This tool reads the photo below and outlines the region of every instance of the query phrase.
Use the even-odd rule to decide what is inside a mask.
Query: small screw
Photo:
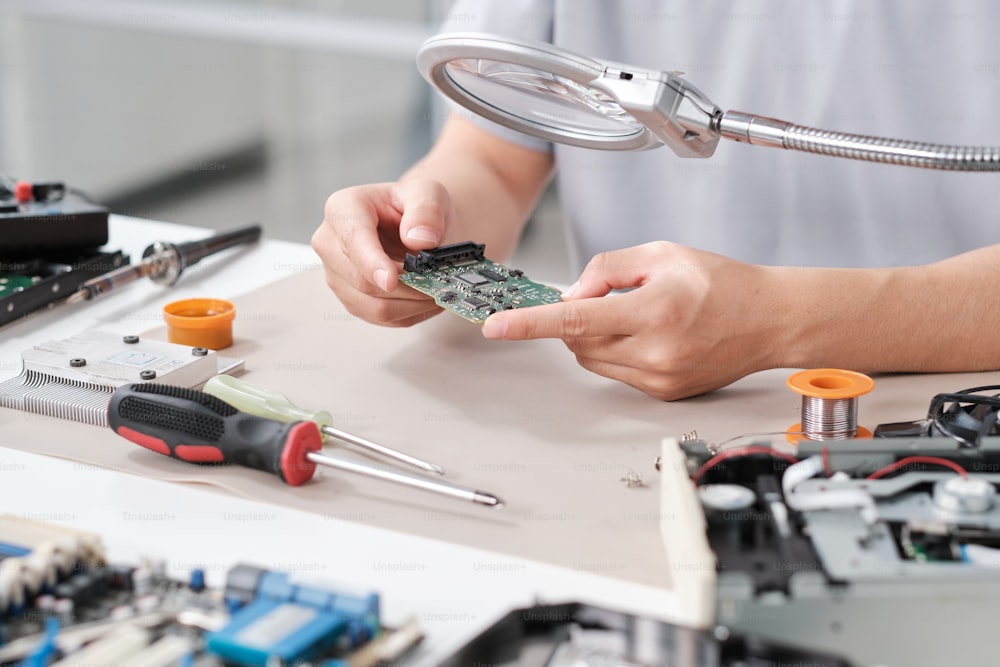
[[[87,362],[85,358],[73,358],[69,360],[69,365],[72,367],[77,368],[85,366]]]
[[[646,486],[642,479],[641,475],[637,472],[631,469],[629,469],[624,477],[619,480],[624,483],[627,488],[642,488]]]
[[[122,341],[126,344],[135,344],[139,342],[139,336],[135,335],[124,335]]]
[[[202,356],[206,356],[208,353],[208,349],[203,347],[196,347],[192,349],[192,355],[201,357]]]
[[[147,380],[151,380],[156,378],[156,371],[148,369],[140,372],[139,375],[140,379]]]

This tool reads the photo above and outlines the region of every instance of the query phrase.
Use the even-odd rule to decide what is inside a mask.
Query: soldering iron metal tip
[[[66,298],[66,303],[72,304],[73,303],[77,303],[88,299],[89,291],[85,289],[82,289],[72,294]]]
[[[479,504],[492,507],[495,509],[502,509],[504,506],[504,502],[498,497],[492,494],[480,491],[474,491],[473,502]]]

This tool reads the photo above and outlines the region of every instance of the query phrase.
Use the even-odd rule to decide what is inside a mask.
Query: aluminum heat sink
[[[121,385],[138,382],[153,382],[197,389],[213,376],[222,373],[232,374],[243,369],[243,361],[219,356],[212,350],[97,331],[62,340],[46,342],[22,353],[22,370],[18,376],[0,383],[0,406],[101,426],[107,426],[107,408],[111,395]]]

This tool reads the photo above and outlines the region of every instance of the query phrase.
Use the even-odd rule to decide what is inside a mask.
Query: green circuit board
[[[417,255],[408,254],[404,263],[405,272],[399,276],[400,281],[417,290],[432,297],[438,305],[472,322],[481,323],[494,312],[561,302],[561,293],[554,288],[531,281],[521,270],[495,263],[484,256],[484,245],[467,242],[422,251]]]
[[[40,278],[36,276],[28,276],[13,274],[8,274],[0,273],[0,297],[8,295],[30,287],[38,282]]]

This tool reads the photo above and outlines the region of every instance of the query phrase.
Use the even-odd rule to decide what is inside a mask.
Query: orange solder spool
[[[865,438],[872,437],[871,431],[857,425],[857,411],[858,397],[868,393],[874,388],[874,381],[866,375],[852,371],[822,368],[799,371],[788,377],[787,385],[802,396],[801,422],[790,427],[788,438],[792,443],[802,439],[817,440],[838,440],[858,437]]]
[[[231,302],[220,299],[206,298],[197,298],[172,302],[166,305],[163,310],[169,342],[217,350],[228,347],[233,343],[232,325],[235,318],[235,307]]]

